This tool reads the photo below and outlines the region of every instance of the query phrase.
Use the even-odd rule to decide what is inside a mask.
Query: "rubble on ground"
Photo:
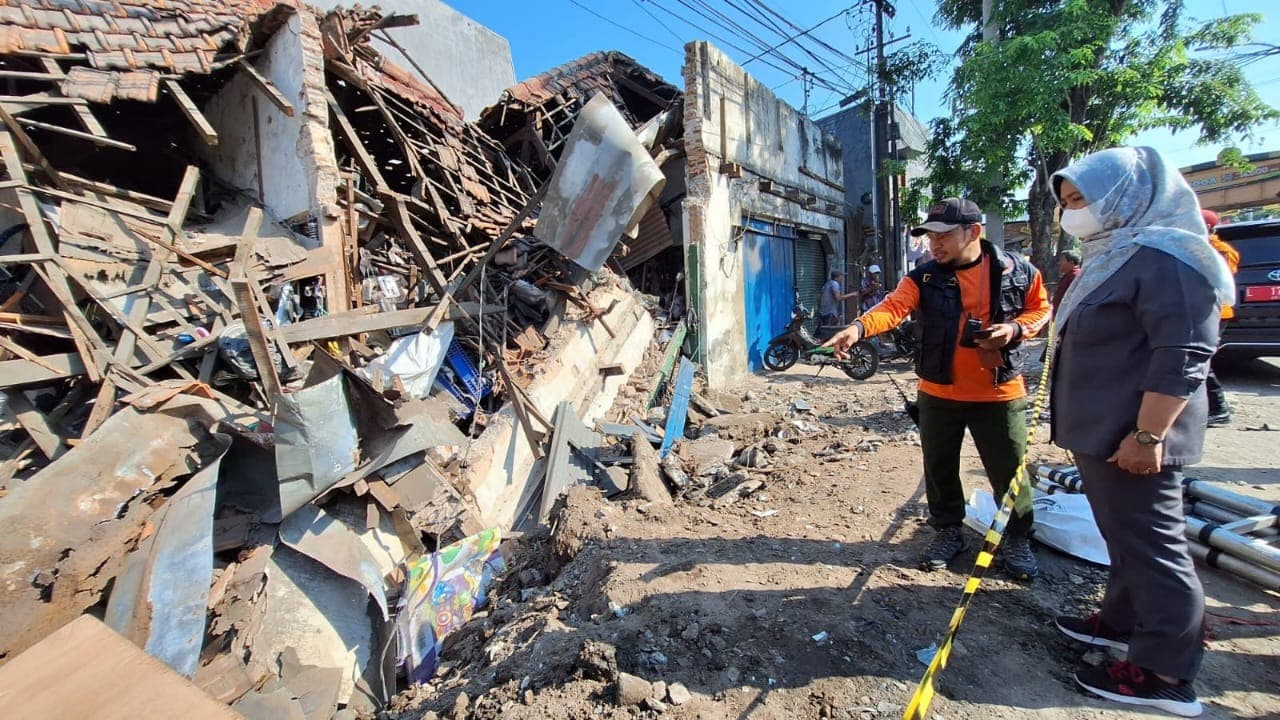
[[[546,520],[558,496],[582,482],[630,492],[632,431],[658,432],[642,419],[664,388],[659,361],[682,353],[685,329],[671,319],[673,297],[643,296],[630,284],[625,237],[647,215],[664,180],[659,166],[679,142],[679,91],[615,53],[502,96],[481,125],[466,122],[450,100],[374,50],[370,38],[417,18],[358,8],[324,13],[301,4],[247,1],[225,5],[189,2],[181,20],[145,3],[102,18],[69,5],[56,33],[11,2],[0,58],[10,92],[0,101],[3,232],[0,236],[0,515],[8,532],[0,543],[0,664],[87,612],[246,717],[371,717],[403,687],[447,670],[453,644],[468,642],[492,586],[548,581],[545,567],[523,566],[515,553]],[[605,217],[594,224],[552,227],[580,187],[574,157],[602,149],[635,183],[602,200]],[[592,123],[607,129],[612,145],[575,140]],[[517,444],[523,465],[503,468],[497,448]],[[566,381],[574,386],[554,414],[546,404]],[[458,589],[458,608],[440,605],[444,586]],[[547,130],[518,148],[514,135]],[[582,363],[584,339],[597,353]]]

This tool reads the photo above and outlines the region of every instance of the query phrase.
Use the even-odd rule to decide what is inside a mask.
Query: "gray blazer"
[[[1219,311],[1212,286],[1201,274],[1166,253],[1145,246],[1093,293],[1083,299],[1059,334],[1051,385],[1051,434],[1057,445],[1075,452],[1106,459],[1117,449],[1124,436],[1134,430],[1143,392],[1148,390],[1189,400],[1167,435],[1163,448],[1163,463],[1178,467],[1200,461],[1208,406],[1203,385],[1218,341]]]

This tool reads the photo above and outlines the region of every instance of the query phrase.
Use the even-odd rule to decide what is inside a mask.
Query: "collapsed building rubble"
[[[374,712],[396,691],[398,663],[415,679],[429,675],[440,638],[437,563],[463,552],[457,583],[480,592],[509,550],[497,530],[539,524],[571,474],[549,461],[548,451],[626,486],[595,441],[558,434],[557,425],[602,420],[620,393],[640,407],[650,379],[633,380],[655,337],[654,301],[633,291],[612,260],[618,240],[661,200],[666,142],[648,121],[671,114],[678,91],[638,96],[627,79],[596,72],[597,86],[556,111],[559,141],[530,163],[501,136],[466,122],[449,99],[376,53],[370,35],[415,19],[356,8],[323,14],[301,5],[253,0],[217,6],[193,0],[176,9],[149,3],[71,4],[56,13],[22,0],[0,6],[6,25],[0,40],[0,123],[2,246],[0,514],[8,531],[0,545],[1,664],[83,613],[92,614],[213,696],[252,718],[307,708],[307,717]],[[576,205],[581,172],[555,166],[576,152],[609,154],[610,171],[637,181]],[[571,138],[583,117],[611,128],[607,144]],[[543,236],[588,241],[600,259],[556,250]]]

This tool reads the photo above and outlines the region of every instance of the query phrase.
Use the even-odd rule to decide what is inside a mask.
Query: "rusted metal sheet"
[[[601,268],[620,238],[654,202],[665,182],[665,177],[620,113],[604,95],[598,94],[589,101],[580,114],[568,139],[564,153],[553,175],[534,234],[541,240],[588,270],[595,271]]]

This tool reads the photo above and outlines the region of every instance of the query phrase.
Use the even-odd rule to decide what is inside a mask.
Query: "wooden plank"
[[[181,86],[177,79],[168,78],[164,80],[164,86],[193,126],[204,143],[209,146],[217,146],[219,139],[216,131]]]
[[[169,200],[130,190],[120,188],[101,182],[91,180],[62,171],[60,176],[66,185],[81,187],[103,195],[122,198],[166,214],[170,211],[172,204]]]
[[[13,264],[26,264],[43,261],[49,259],[49,257],[40,253],[25,253],[27,254],[0,255],[0,265]]]
[[[60,718],[64,720],[124,720],[133,718],[182,716],[185,720],[243,720],[239,713],[207,695],[195,685],[92,616],[82,615],[7,662],[0,670],[0,697],[6,697],[6,715],[17,718]]]
[[[0,322],[24,324],[63,325],[66,320],[60,316],[56,316],[10,312],[0,312]]]
[[[65,453],[67,449],[64,439],[47,416],[34,407],[23,392],[11,389],[5,392],[10,410],[13,412],[18,422],[41,451],[49,460],[53,460]]]
[[[5,336],[0,335],[0,348],[20,358],[25,359],[40,365],[54,372],[58,372],[58,369],[44,363],[39,356]]]
[[[41,356],[39,362],[23,359],[17,359],[0,361],[0,388],[10,388],[45,383],[84,374],[87,370],[79,355],[72,353]]]
[[[462,281],[454,293],[461,297],[469,287],[479,279],[481,271],[493,258],[535,209],[539,207],[549,188],[549,183],[545,183],[527,202],[524,206],[509,223],[503,231],[490,245],[484,256],[470,271]]]
[[[445,279],[437,264],[414,225],[403,198],[396,194],[388,193],[386,197],[390,200],[391,219],[408,242],[409,249],[416,261],[425,271],[429,283],[442,300],[448,295]]]
[[[354,311],[327,315],[284,326],[278,329],[279,337],[289,343],[296,343],[361,334],[396,328],[422,326],[435,310],[434,306],[373,313]],[[480,308],[479,303],[451,303],[446,317],[456,320],[476,315]],[[487,306],[485,312],[503,312],[501,307]]]
[[[36,144],[31,139],[18,121],[0,103],[0,119],[8,130],[12,137],[28,156],[42,172],[56,184],[61,185],[59,173],[47,160]],[[10,179],[20,179],[10,171]],[[6,158],[6,167],[10,166]],[[19,165],[21,160],[16,160],[16,161]]]
[[[101,146],[130,151],[136,151],[137,147],[131,144],[115,140],[108,137],[74,130],[56,125],[37,121],[27,118],[21,118],[17,120],[22,126],[31,127],[66,136],[87,141]]]
[[[106,364],[107,353],[105,345],[76,305],[69,283],[59,267],[52,261],[33,266],[45,281],[48,288],[62,307],[63,314],[84,360],[85,369],[94,382],[100,381]],[[56,257],[57,252],[34,194],[26,187],[19,187],[14,190],[38,252],[51,258]],[[5,124],[10,130],[0,131],[0,154],[10,178],[27,184],[27,177],[11,133],[15,126],[9,117]]]
[[[230,282],[246,331],[252,354],[270,406],[273,406],[283,391],[275,363],[269,349],[269,341],[254,296],[253,282],[249,276],[252,248],[262,221],[262,209],[253,206],[249,212],[230,275]]]
[[[167,254],[154,252],[141,282],[148,290],[132,303],[126,302],[127,320],[113,356],[115,364],[119,367],[129,368],[137,342],[143,341],[146,355],[151,362],[166,356],[140,328],[150,313],[152,300],[151,291],[156,288],[167,269],[169,261]],[[185,170],[177,192],[165,219],[165,226],[171,240],[176,240],[193,198],[200,179],[199,168],[190,164]],[[86,437],[97,427],[91,421],[104,422],[114,405],[116,388],[113,381],[109,378],[104,381],[96,404],[82,435]],[[176,367],[177,374],[188,379],[193,378],[184,368]]]
[[[291,103],[275,85],[258,71],[248,60],[242,60],[237,63],[238,67],[259,90],[282,112],[287,116],[294,116],[295,110]]]
[[[385,189],[389,187],[382,175],[378,167],[377,161],[370,155],[360,139],[355,129],[340,106],[330,93],[327,97],[330,110],[334,117],[340,131],[362,172],[374,188]]]

